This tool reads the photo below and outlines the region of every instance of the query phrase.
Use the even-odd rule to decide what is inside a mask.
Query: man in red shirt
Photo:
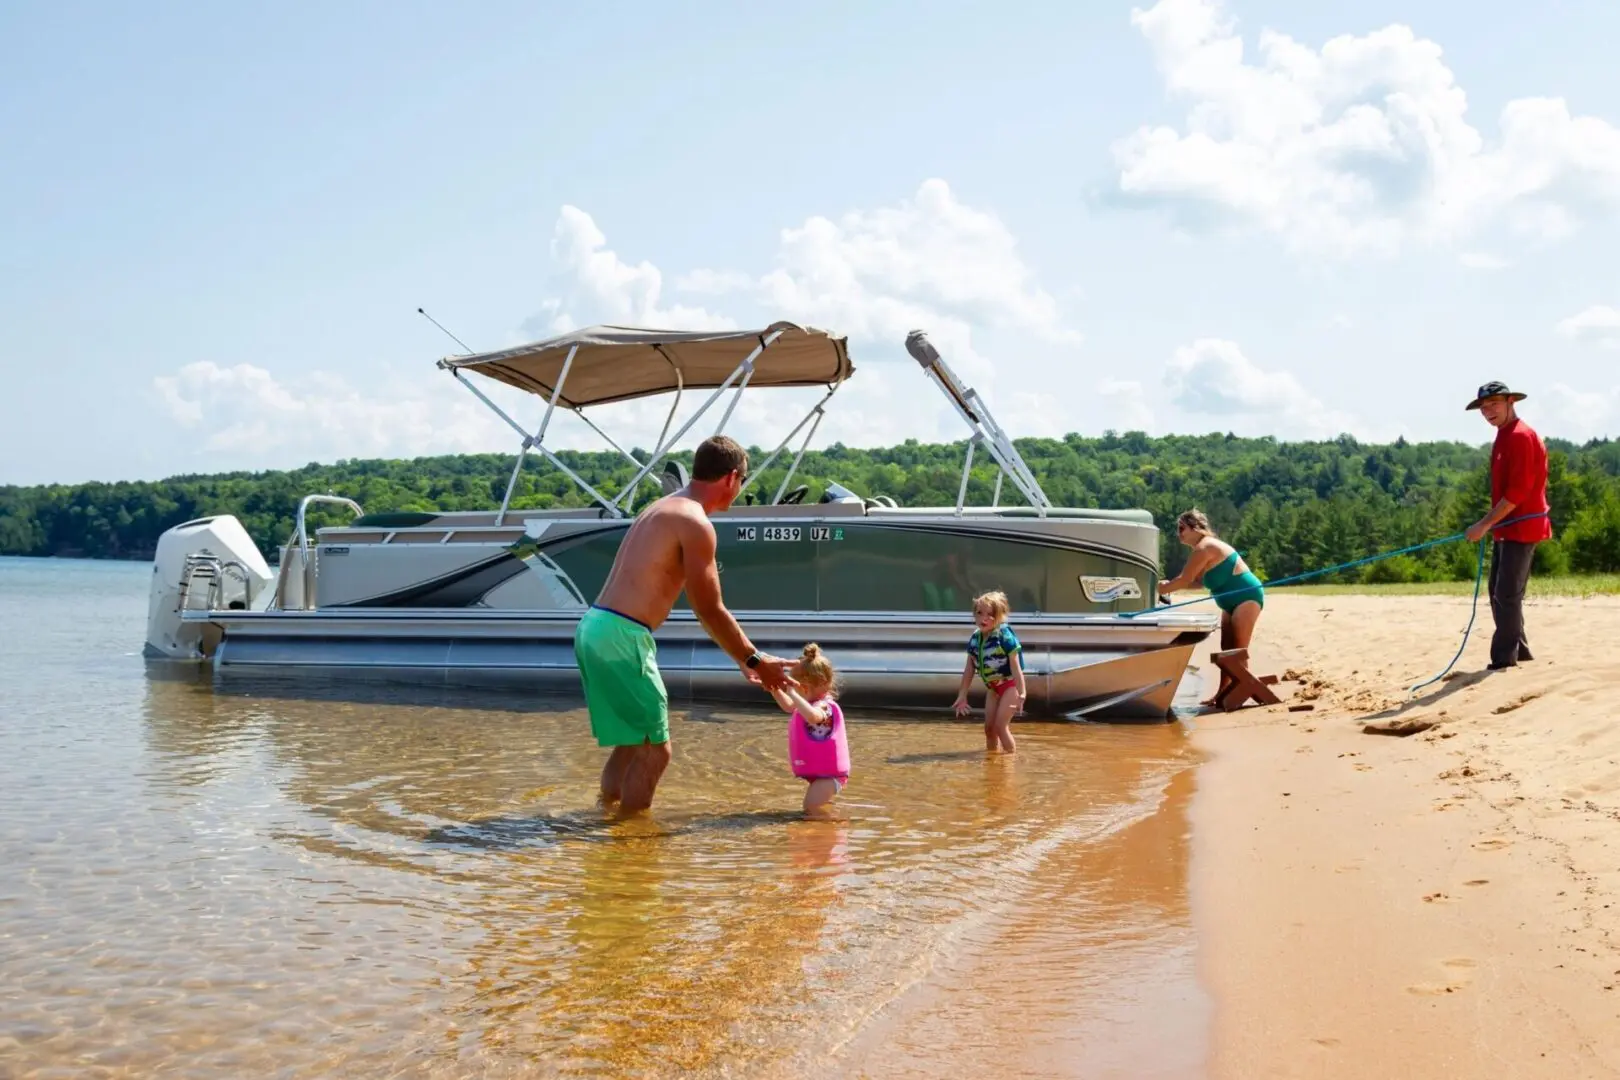
[[[1541,437],[1516,414],[1515,403],[1528,395],[1511,391],[1505,384],[1495,381],[1482,385],[1467,410],[1478,410],[1497,430],[1491,458],[1491,510],[1466,531],[1469,540],[1476,543],[1492,532],[1494,541],[1489,584],[1490,603],[1495,624],[1489,670],[1501,670],[1532,659],[1523,625],[1522,603],[1531,568],[1535,545],[1551,536],[1546,489],[1548,472],[1546,451]],[[1512,524],[1498,526],[1507,519]]]

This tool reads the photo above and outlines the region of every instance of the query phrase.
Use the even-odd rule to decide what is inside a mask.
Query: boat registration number
[[[768,542],[798,542],[803,538],[804,530],[798,526],[738,526],[736,532],[736,541],[741,542],[751,542],[763,539]],[[811,542],[835,541],[843,539],[843,529],[826,526],[809,526],[808,531]]]

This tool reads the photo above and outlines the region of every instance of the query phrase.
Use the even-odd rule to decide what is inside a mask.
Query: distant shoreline
[[[1360,583],[1345,585],[1305,585],[1287,586],[1276,589],[1270,595],[1288,594],[1318,596],[1470,596],[1474,587],[1473,579],[1398,583]],[[1526,594],[1531,597],[1557,597],[1578,598],[1596,596],[1620,595],[1620,574],[1613,573],[1532,576]],[[155,552],[128,555],[98,556],[79,554],[24,555],[0,555],[0,558],[14,559],[100,562],[104,563],[151,562]],[[1207,597],[1207,593],[1188,591],[1172,597],[1177,603]],[[279,551],[266,553],[267,563],[273,567],[279,565]],[[1482,589],[1481,603],[1487,599]]]

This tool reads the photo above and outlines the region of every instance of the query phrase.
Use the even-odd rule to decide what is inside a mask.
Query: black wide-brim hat
[[[1496,381],[1491,381],[1479,387],[1475,399],[1466,406],[1465,410],[1475,410],[1479,408],[1484,400],[1493,397],[1506,397],[1515,402],[1523,400],[1527,397],[1526,393],[1511,391],[1504,382]]]

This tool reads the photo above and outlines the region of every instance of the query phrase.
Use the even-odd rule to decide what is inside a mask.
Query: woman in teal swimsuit
[[[1205,514],[1195,508],[1180,515],[1177,524],[1178,540],[1192,549],[1186,564],[1176,578],[1160,581],[1158,590],[1161,597],[1190,587],[1197,581],[1208,590],[1221,612],[1221,650],[1248,648],[1264,603],[1264,587],[1234,548],[1216,536]],[[1206,704],[1219,699],[1224,684]]]

